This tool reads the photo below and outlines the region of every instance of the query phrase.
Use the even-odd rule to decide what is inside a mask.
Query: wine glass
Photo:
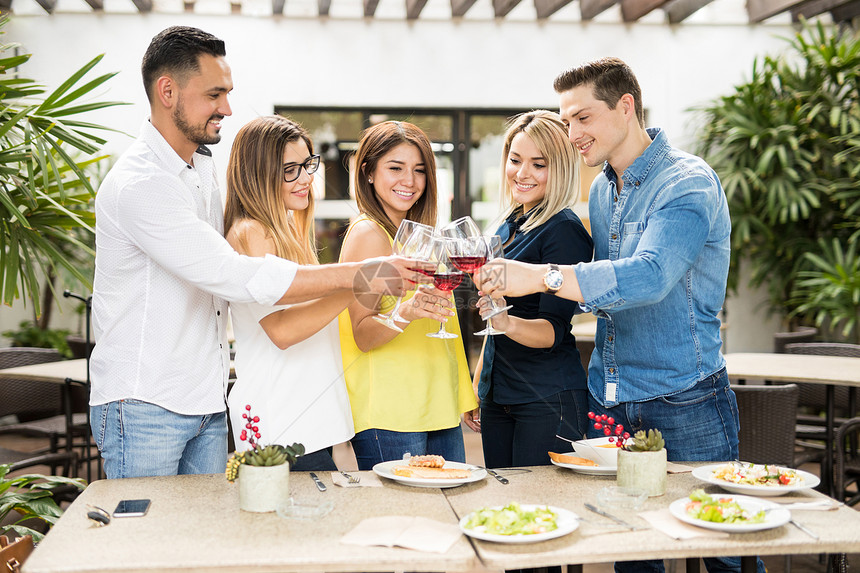
[[[404,219],[399,226],[394,238],[392,248],[393,254],[421,260],[425,260],[429,257],[434,235],[433,227],[412,221]],[[404,331],[394,321],[407,322],[398,312],[404,296],[400,295],[397,299],[391,312],[387,314],[379,314],[373,318],[384,325],[399,332]]]
[[[449,257],[449,250],[448,243],[452,240],[444,237],[438,237],[433,240],[430,255],[430,261],[436,264],[436,270],[433,275],[435,287],[440,290],[449,293],[460,285],[465,275],[461,272],[458,272]],[[441,321],[439,330],[433,333],[428,333],[427,337],[446,339],[457,338],[457,335],[449,332],[445,329],[445,321]]]
[[[465,216],[446,224],[440,231],[442,236],[457,239],[468,237],[477,237],[481,236],[481,230],[471,217]]]
[[[487,296],[490,302],[491,311],[483,317],[486,323],[485,328],[480,331],[473,333],[478,336],[489,335],[504,334],[504,331],[497,329],[492,326],[491,318],[512,308],[512,304],[501,308],[492,297]],[[496,235],[482,237],[487,247],[487,256],[486,260],[489,261],[503,256],[503,246],[500,236]]]

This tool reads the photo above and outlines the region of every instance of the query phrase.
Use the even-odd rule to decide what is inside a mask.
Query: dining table
[[[825,430],[825,458],[821,469],[823,490],[834,496],[833,469],[834,428],[836,416],[835,411],[835,386],[844,386],[855,389],[860,387],[860,358],[852,357],[772,353],[725,353],[727,372],[730,380],[743,383],[752,380],[761,380],[765,382],[798,382],[826,385]]]
[[[759,531],[677,539],[643,519],[641,511],[664,512],[670,505],[700,487],[713,494],[722,490],[685,472],[668,474],[666,494],[647,499],[639,510],[611,509],[607,510],[638,529],[630,530],[586,509],[585,503],[598,504],[598,492],[616,484],[615,475],[589,475],[553,465],[498,470],[508,484],[489,477],[452,488],[418,487],[381,477],[381,487],[339,487],[329,473],[317,472],[327,489],[320,492],[307,472],[290,472],[290,490],[294,500],[310,505],[332,503],[330,513],[308,519],[285,518],[277,513],[249,513],[239,509],[238,486],[221,475],[192,475],[95,481],[73,502],[24,565],[24,573],[105,573],[109,571],[294,571],[467,571],[481,566],[494,570],[564,565],[574,572],[584,564],[646,559],[684,559],[694,565],[702,556],[742,556],[745,571],[755,570],[755,555],[822,554],[860,553],[860,512],[835,502],[830,511],[792,511],[792,516],[805,531],[790,523]],[[341,539],[370,518],[426,517],[451,527],[479,508],[505,505],[512,502],[553,506],[577,515],[578,526],[566,535],[533,543],[498,543],[461,536],[442,554],[399,547],[347,545]],[[144,517],[114,519],[105,527],[96,527],[86,516],[91,505],[111,510],[121,499],[151,498],[151,507]],[[788,493],[781,501],[829,500],[823,493],[808,489]],[[353,472],[366,483],[377,476],[371,472]]]

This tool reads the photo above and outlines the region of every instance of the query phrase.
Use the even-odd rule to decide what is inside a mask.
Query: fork
[[[349,474],[341,470],[338,470],[340,474],[347,478],[348,482],[348,483],[353,484],[359,483],[360,481],[360,477]]]

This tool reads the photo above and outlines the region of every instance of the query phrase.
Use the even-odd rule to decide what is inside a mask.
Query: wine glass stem
[[[398,320],[402,321],[404,320],[399,314],[399,309],[403,300],[403,296],[399,296],[396,300],[394,307],[389,315],[392,320]]]

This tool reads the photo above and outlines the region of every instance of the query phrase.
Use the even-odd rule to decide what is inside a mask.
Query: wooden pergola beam
[[[503,18],[520,3],[521,0],[493,0],[493,4],[494,12],[496,18]]]
[[[319,16],[329,16],[331,4],[331,0],[318,0],[318,12]]]
[[[534,0],[538,20],[547,18],[571,2],[571,0]]]
[[[804,3],[806,0],[747,0],[747,9],[750,23],[759,23],[773,16],[790,10],[794,7]]]
[[[12,0],[0,0],[0,13],[6,14],[5,13],[11,12],[11,10]]]
[[[854,0],[843,5],[830,11],[833,20],[838,23],[850,21],[860,16],[860,1]]]
[[[151,12],[153,8],[153,4],[152,0],[132,0],[133,3],[137,8],[140,13],[147,13]]]
[[[580,4],[581,18],[584,22],[592,19],[612,6],[616,4],[618,0],[580,0]]]
[[[477,0],[451,0],[452,17],[460,17],[464,16],[469,9],[474,5]]]
[[[56,0],[35,0],[47,13],[52,14],[56,6]]]
[[[195,8],[196,0],[183,0],[183,6],[184,12],[189,13],[193,13]]]
[[[621,0],[621,6],[622,18],[624,22],[634,22],[658,8],[666,4],[668,0]]]
[[[672,0],[664,7],[668,20],[670,24],[676,24],[681,22],[704,6],[713,1],[711,0]]]
[[[369,18],[374,16],[378,5],[379,0],[363,0],[364,10],[364,16]]]
[[[285,4],[285,0],[272,0],[272,9],[273,15],[282,15],[284,12]]]
[[[104,10],[103,0],[85,0],[88,5],[95,11],[100,12]]]
[[[421,12],[425,6],[428,0],[406,0],[406,16],[407,20],[415,20],[419,17]]]
[[[850,1],[851,0],[811,0],[790,9],[791,13],[792,21],[796,22],[802,17],[808,19],[833,9]]]

